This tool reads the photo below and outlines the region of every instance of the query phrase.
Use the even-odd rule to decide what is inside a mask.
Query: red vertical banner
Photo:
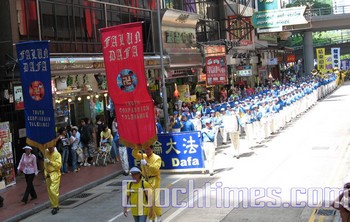
[[[120,142],[129,147],[134,148],[143,148],[149,146],[154,143],[157,139],[155,121],[154,106],[153,101],[148,91],[144,65],[142,26],[141,22],[124,24],[101,29],[101,40],[103,48],[104,60],[109,93],[115,106],[115,110],[118,123],[118,130],[120,137]]]

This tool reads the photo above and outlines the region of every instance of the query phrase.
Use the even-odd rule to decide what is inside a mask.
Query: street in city
[[[263,222],[338,221],[338,216],[328,203],[337,195],[328,191],[341,188],[347,176],[350,167],[348,146],[349,142],[350,122],[350,85],[347,81],[343,86],[319,102],[309,110],[288,124],[285,128],[262,143],[250,149],[247,148],[243,137],[241,143],[241,159],[233,158],[233,151],[229,145],[220,145],[217,149],[215,160],[215,175],[211,177],[207,174],[201,172],[185,173],[172,173],[162,172],[162,188],[166,188],[162,194],[161,203],[164,207],[162,222],[183,221],[229,221],[238,222],[242,221]],[[93,188],[61,202],[60,210],[57,215],[51,215],[51,209],[46,209],[21,221],[116,221],[120,222],[133,221],[131,214],[126,219],[122,212],[122,187],[123,181],[132,177],[122,175]]]

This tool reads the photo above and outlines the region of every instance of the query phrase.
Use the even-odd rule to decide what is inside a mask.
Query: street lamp
[[[158,28],[159,42],[160,58],[162,87],[162,91],[163,107],[164,111],[165,127],[165,131],[168,132],[169,125],[168,122],[168,112],[167,95],[165,83],[165,73],[163,57],[162,33],[161,31],[160,10],[160,0],[156,0],[157,8],[157,18]],[[107,28],[107,11],[106,6],[108,5],[118,7],[122,7],[128,9],[146,11],[152,13],[153,11],[149,9],[146,9],[134,7],[118,4],[100,1],[94,0],[87,0],[87,1],[101,4],[105,5],[104,6],[106,25]]]
[[[158,32],[159,44],[160,56],[161,74],[162,86],[162,90],[163,108],[164,116],[165,132],[168,132],[169,130],[168,117],[168,110],[167,95],[165,83],[165,74],[163,56],[163,51],[162,36],[162,32],[160,16],[160,0],[158,0],[156,1],[157,5],[157,14]]]

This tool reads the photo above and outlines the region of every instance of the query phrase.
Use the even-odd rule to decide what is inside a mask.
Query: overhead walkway
[[[286,31],[291,31],[295,32],[302,31],[313,31],[311,32],[325,31],[345,29],[350,29],[350,25],[349,21],[350,17],[350,5],[347,6],[335,7],[312,9],[308,11],[304,15],[309,22],[308,24],[297,25],[285,26],[284,29]]]
[[[305,73],[311,73],[311,71],[314,67],[314,47],[312,33],[319,31],[325,31],[345,29],[350,29],[350,23],[348,22],[350,18],[350,5],[347,6],[322,8],[318,9],[314,9],[308,10],[304,16],[309,21],[307,24],[299,25],[285,26],[283,31],[290,31],[294,33],[299,32],[304,32],[302,54],[304,62],[304,67]]]

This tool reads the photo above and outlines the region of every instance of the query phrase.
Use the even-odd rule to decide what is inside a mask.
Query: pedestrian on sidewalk
[[[338,210],[339,210],[342,221],[343,222],[350,222],[350,178],[348,178],[345,183],[343,191],[336,200],[332,203],[332,207]]]
[[[56,144],[58,151],[61,155],[62,159],[62,166],[61,171],[63,174],[68,173],[68,159],[70,151],[70,141],[66,128],[62,127],[58,130],[59,135],[56,139]]]
[[[78,156],[77,151],[80,145],[80,133],[78,132],[78,128],[77,126],[73,126],[71,131],[72,133],[70,137],[71,151],[72,169],[74,172],[78,172],[80,169],[78,166]]]
[[[128,215],[128,206],[132,207],[131,208],[131,212],[135,222],[146,222],[147,218],[152,216],[153,211],[150,210],[153,204],[147,202],[152,201],[152,188],[150,184],[142,178],[141,170],[137,167],[133,167],[130,171],[132,176],[133,182],[128,182],[127,187],[126,193],[127,197],[127,206],[124,206],[124,210],[123,212],[125,217],[129,216]],[[143,198],[139,197],[139,195],[143,195]],[[142,203],[139,202],[142,200]]]
[[[128,174],[129,176],[129,163],[128,158],[127,147],[124,145],[119,143],[119,136],[118,132],[116,132],[113,137],[113,141],[116,145],[118,147],[118,151],[121,162],[122,167],[124,171],[123,175],[127,176]]]
[[[136,160],[140,160],[142,172],[142,174],[145,178],[145,179],[152,187],[154,195],[153,204],[153,209],[150,210],[155,212],[151,213],[153,217],[149,217],[150,221],[156,221],[160,222],[161,221],[162,209],[160,206],[160,182],[161,184],[160,169],[161,163],[162,161],[160,156],[154,153],[153,149],[153,145],[150,146],[144,149],[144,153],[140,153],[140,150],[134,149],[133,148],[132,155]]]
[[[30,146],[26,146],[22,148],[26,151],[24,152],[22,156],[17,169],[19,174],[21,171],[25,176],[27,186],[25,192],[21,201],[25,204],[28,202],[28,198],[30,194],[32,200],[37,198],[37,196],[33,183],[34,177],[38,175],[37,161],[35,155],[31,153],[32,149]]]
[[[81,120],[81,135],[80,140],[83,147],[84,156],[85,160],[84,161],[83,166],[91,166],[91,165],[93,161],[93,157],[94,151],[97,151],[96,141],[96,130],[93,126],[89,118],[85,118]]]
[[[44,174],[46,179],[46,183],[48,194],[51,204],[53,208],[51,212],[54,216],[59,210],[59,190],[60,184],[61,172],[60,170],[62,165],[62,161],[60,153],[57,151],[56,147],[49,147],[49,148],[45,150],[44,169]]]
[[[118,138],[117,140],[113,139],[114,141],[113,140],[113,145],[112,147],[115,152],[115,158],[117,162],[122,158],[120,154],[119,153],[119,147]],[[112,124],[111,131],[112,129],[113,138],[115,138],[118,134],[118,125],[117,120],[118,119],[114,118]],[[119,136],[118,137],[119,139]]]

